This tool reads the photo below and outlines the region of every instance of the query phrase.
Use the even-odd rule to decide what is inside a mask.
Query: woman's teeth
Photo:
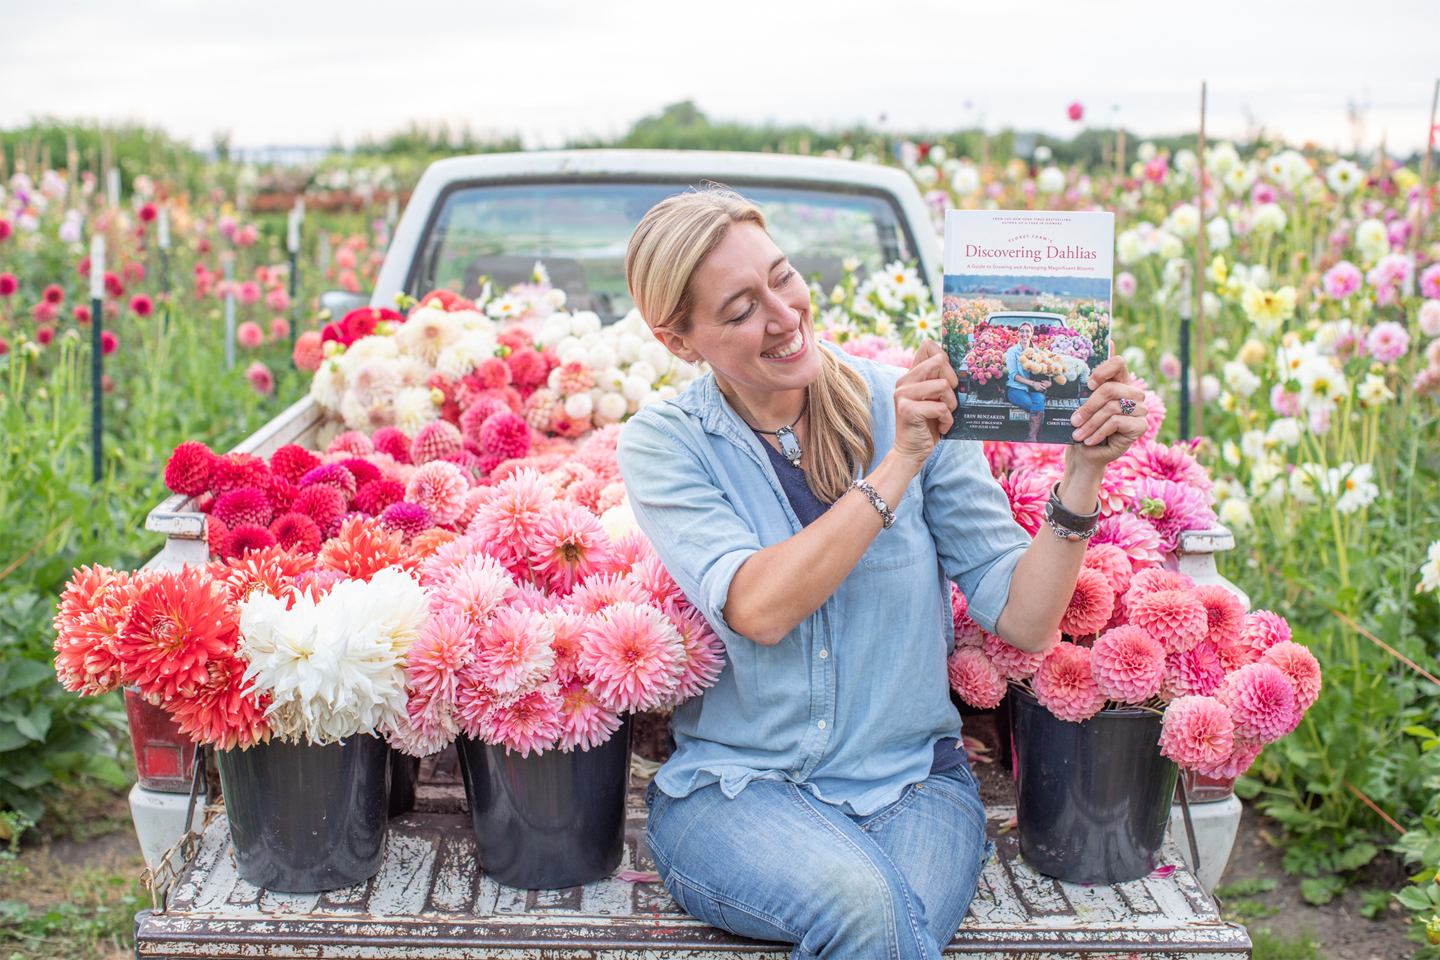
[[[782,348],[778,350],[768,353],[762,353],[762,357],[769,359],[783,359],[795,354],[803,347],[804,343],[803,332],[797,330],[791,342]]]

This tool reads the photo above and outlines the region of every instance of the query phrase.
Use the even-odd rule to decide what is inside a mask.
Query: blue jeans
[[[968,911],[980,872],[992,849],[985,836],[985,816],[973,772],[965,764],[908,787],[897,801],[867,817],[847,815],[791,782],[753,780],[731,801],[715,783],[680,799],[667,796],[652,782],[645,797],[650,810],[646,842],[667,890],[688,913],[710,924],[746,937],[796,944],[791,958],[939,958]]]
[[[1040,413],[1044,412],[1045,394],[1041,392],[1032,391],[1022,387],[1010,386],[1007,393],[1007,397],[1010,403],[1032,413]]]

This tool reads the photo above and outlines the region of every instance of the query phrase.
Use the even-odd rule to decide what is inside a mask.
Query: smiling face
[[[809,288],[763,228],[753,223],[733,223],[720,243],[692,274],[693,307],[685,334],[663,327],[654,331],[677,356],[692,362],[703,360],[711,366],[723,391],[746,395],[746,406],[769,406],[769,399],[760,395],[802,390],[815,380],[821,370],[820,348],[815,344]]]
[[[1029,347],[1033,338],[1033,326],[1028,323],[1022,323],[1018,330],[1018,340],[1022,350]]]

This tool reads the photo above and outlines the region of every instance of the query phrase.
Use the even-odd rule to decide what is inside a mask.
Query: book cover
[[[1114,216],[1109,212],[953,210],[946,213],[945,234],[942,343],[959,378],[954,426],[946,436],[953,439],[1071,443],[1071,414],[1090,396],[1086,383],[1091,371],[1110,356]]]

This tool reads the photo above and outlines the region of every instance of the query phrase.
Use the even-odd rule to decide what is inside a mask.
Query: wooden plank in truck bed
[[[256,889],[236,875],[226,820],[219,816],[207,828],[197,854],[171,889],[167,911],[142,917],[137,930],[136,957],[151,960],[312,957],[362,960],[476,957],[534,960],[637,960],[641,958],[785,958],[790,947],[744,939],[684,915],[659,882],[628,883],[612,877],[585,886],[556,891],[526,891],[501,886],[483,875],[476,861],[470,817],[462,814],[418,813],[391,820],[384,863],[378,875],[366,883],[322,894],[281,894]],[[990,808],[989,829],[998,851],[984,870],[974,903],[946,956],[1164,960],[1201,956],[1215,960],[1248,959],[1252,947],[1244,928],[1224,921],[1169,842],[1161,857],[1174,873],[1110,886],[1061,883],[1039,875],[1021,861],[1014,832],[1000,833],[1014,808]],[[654,870],[644,843],[645,810],[638,787],[629,796],[625,857],[618,870]]]

